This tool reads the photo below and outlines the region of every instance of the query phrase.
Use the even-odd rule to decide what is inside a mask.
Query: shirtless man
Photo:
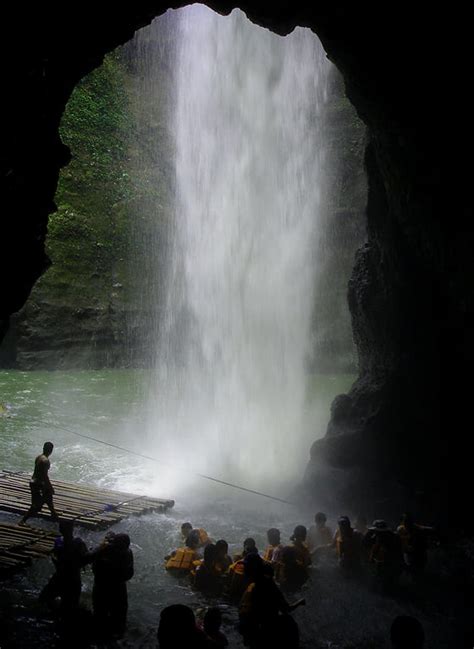
[[[43,453],[36,458],[33,476],[29,483],[30,487],[32,503],[30,508],[23,517],[20,522],[21,525],[25,524],[28,518],[37,514],[42,508],[45,503],[48,506],[53,520],[58,520],[58,516],[53,503],[53,499],[54,489],[50,481],[48,474],[50,467],[49,457],[52,452],[54,447],[51,442],[46,442],[43,447]]]

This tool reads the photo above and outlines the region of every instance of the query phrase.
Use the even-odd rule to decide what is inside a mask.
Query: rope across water
[[[48,422],[38,418],[34,418],[35,421],[48,427],[52,427],[74,435],[115,449],[120,451],[170,467],[171,465],[155,457],[145,454],[140,453],[113,443],[109,442],[90,436],[51,422]],[[295,503],[284,499],[239,485],[201,473],[195,472],[193,474],[202,479],[223,485],[235,489],[286,504],[291,505],[295,505]],[[177,467],[171,467],[175,469]]]

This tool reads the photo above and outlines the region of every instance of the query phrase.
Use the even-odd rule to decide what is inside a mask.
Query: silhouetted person
[[[210,649],[211,646],[204,632],[197,627],[194,612],[187,606],[180,604],[176,604],[164,608],[161,613],[157,634],[158,644],[160,649],[177,649],[190,647],[188,649]]]
[[[220,609],[217,607],[212,607],[207,610],[203,621],[203,628],[205,633],[210,641],[212,647],[221,648],[228,646],[228,641],[224,633],[222,633],[220,629],[222,624],[222,617]]]
[[[299,634],[296,624],[288,614],[298,606],[305,603],[303,599],[290,606],[272,578],[266,574],[264,563],[260,556],[256,554],[249,554],[244,561],[245,575],[249,583],[240,604],[239,611],[239,628],[244,640],[244,644],[252,648],[271,647],[285,647],[285,649],[296,649],[299,645]]]
[[[331,545],[333,536],[331,529],[326,525],[327,519],[326,514],[322,512],[318,512],[315,516],[315,525],[311,526],[308,532],[308,547],[312,556],[318,559],[322,553],[329,551],[327,547]]]
[[[391,626],[390,634],[391,638],[392,649],[423,649],[425,637],[422,625],[417,619],[411,616],[402,615],[395,618]]]
[[[281,552],[283,548],[283,544],[281,542],[281,536],[280,531],[276,528],[270,528],[267,532],[267,539],[269,544],[265,550],[263,560],[273,564],[277,564],[280,560],[281,556]]]
[[[233,562],[231,558],[228,554],[228,543],[223,539],[221,539],[216,542],[216,555],[215,566],[217,571],[222,575],[227,574],[229,569]]]
[[[223,583],[220,572],[217,571],[215,564],[217,557],[217,549],[215,544],[208,544],[204,550],[204,559],[196,569],[194,575],[194,586],[203,593],[216,595],[219,594],[223,587]]]
[[[283,548],[280,556],[281,560],[281,564],[278,573],[278,581],[282,589],[289,592],[293,592],[299,590],[308,579],[309,575],[308,570],[298,559],[298,554],[296,548],[293,546],[287,546]]]
[[[258,549],[256,543],[254,539],[249,537],[244,540],[243,547],[243,552],[235,554],[233,558],[234,562],[244,559],[247,554],[254,553],[258,553]]]
[[[403,560],[400,540],[399,536],[389,529],[384,520],[378,519],[373,522],[363,540],[363,544],[368,552],[368,561],[374,582],[374,585],[384,591],[388,591],[393,588],[401,573]]]
[[[341,569],[346,576],[355,574],[360,571],[361,561],[362,538],[360,534],[351,527],[350,519],[346,516],[341,516],[338,520],[338,526],[333,541],[336,551]]]
[[[98,625],[99,631],[112,634],[121,637],[125,631],[128,606],[127,586],[126,582],[132,578],[134,573],[133,554],[130,548],[130,537],[126,534],[117,534],[109,533],[97,550],[90,554],[88,559],[92,564],[92,568],[94,575],[93,598],[93,608],[94,616]]]
[[[52,557],[55,568],[55,572],[39,597],[51,603],[58,597],[61,599],[61,611],[65,614],[73,613],[78,608],[81,591],[81,568],[85,565],[87,556],[87,547],[80,537],[73,537],[73,521],[64,520],[58,525],[61,536],[56,539]]]
[[[312,562],[311,556],[306,542],[307,532],[306,526],[301,525],[295,527],[293,534],[290,538],[296,551],[297,556],[297,560],[303,568],[307,569]]]
[[[29,483],[31,494],[31,505],[29,509],[20,521],[21,525],[25,524],[28,518],[35,515],[40,512],[45,503],[49,509],[53,520],[58,520],[58,516],[55,510],[53,501],[54,489],[50,481],[48,473],[50,466],[50,462],[49,458],[53,451],[54,446],[52,442],[45,442],[42,454],[36,457],[35,462],[33,475]]]
[[[401,523],[397,529],[397,533],[401,540],[404,562],[406,568],[413,577],[417,578],[423,575],[425,568],[427,559],[428,539],[428,535],[434,531],[432,527],[423,526],[415,523],[411,514],[405,513],[402,517]]]
[[[229,568],[228,589],[229,596],[236,601],[240,600],[240,599],[248,585],[248,583],[244,573],[244,558],[252,553],[258,556],[258,549],[255,540],[250,537],[245,539],[243,546],[243,552],[239,554],[234,555],[234,561]]]

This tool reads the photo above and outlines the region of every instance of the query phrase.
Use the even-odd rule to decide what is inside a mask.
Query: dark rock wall
[[[350,298],[355,336],[359,347],[360,377],[349,396],[335,402],[327,437],[313,448],[313,466],[326,457],[334,465],[346,467],[353,489],[343,497],[359,506],[375,484],[405,501],[423,507],[461,511],[469,488],[469,458],[470,384],[462,379],[463,370],[472,368],[473,258],[472,197],[470,171],[466,154],[472,150],[470,88],[470,20],[462,7],[407,3],[275,2],[257,1],[239,3],[253,21],[285,34],[296,25],[311,26],[318,34],[329,55],[343,74],[349,98],[368,127],[370,141],[367,158],[369,173],[368,244],[358,257],[351,284]],[[60,167],[69,157],[58,136],[59,119],[72,89],[82,76],[99,64],[105,52],[130,39],[134,30],[165,9],[170,3],[139,1],[110,8],[87,1],[77,5],[10,4],[3,11],[4,37],[2,41],[4,68],[0,192],[3,210],[2,235],[9,244],[0,266],[3,287],[0,316],[4,319],[23,304],[34,282],[47,266],[43,243]],[[225,13],[235,4],[217,0],[209,5]]]

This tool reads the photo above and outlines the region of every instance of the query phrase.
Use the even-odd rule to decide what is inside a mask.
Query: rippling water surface
[[[153,514],[125,520],[113,529],[129,532],[136,561],[136,575],[129,584],[129,630],[121,646],[155,647],[156,628],[160,610],[170,603],[185,602],[197,610],[207,602],[184,583],[167,574],[163,568],[163,556],[179,542],[179,525],[185,520],[206,528],[214,539],[227,538],[232,552],[237,550],[246,536],[254,536],[260,549],[264,547],[266,529],[277,526],[287,541],[296,523],[311,524],[313,513],[190,478],[193,468],[178,473],[160,465],[78,437],[66,429],[99,438],[147,454],[147,449],[140,437],[141,422],[146,415],[142,387],[147,379],[142,372],[122,371],[88,372],[0,372],[0,402],[8,404],[8,416],[0,416],[0,449],[3,468],[31,471],[33,460],[47,438],[55,443],[50,477],[100,485],[139,493],[174,498],[176,506],[168,515]],[[430,647],[452,647],[449,624],[453,614],[445,602],[396,601],[368,592],[365,586],[343,581],[330,561],[316,572],[305,589],[308,605],[294,613],[301,627],[303,647],[383,647],[391,620],[396,614],[412,612],[422,620],[432,641]],[[0,602],[10,623],[5,628],[16,635],[16,646],[43,646],[39,640],[53,637],[53,624],[36,604],[37,595],[52,573],[50,560],[36,561],[31,568],[2,583]],[[326,418],[331,399],[350,385],[351,377],[326,377],[313,378],[314,393],[308,399],[308,408],[316,407]],[[235,630],[236,610],[231,606],[225,610],[224,625],[232,647],[243,647]],[[84,576],[83,604],[90,609],[92,580],[88,570]],[[80,531],[81,535],[91,547],[101,540],[103,533]],[[276,479],[274,493],[284,497],[286,492]],[[16,517],[4,514],[1,518],[14,521]],[[50,525],[33,519],[30,524]]]

